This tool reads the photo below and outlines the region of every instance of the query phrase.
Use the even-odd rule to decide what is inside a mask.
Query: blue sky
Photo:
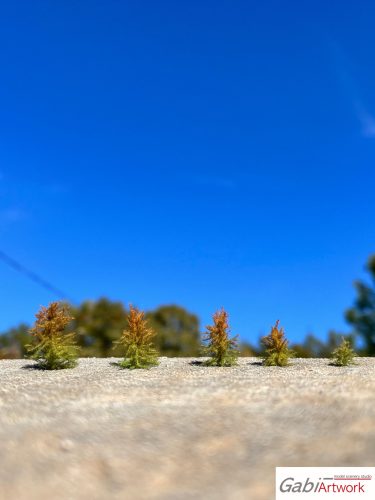
[[[89,1],[0,2],[0,99],[0,248],[78,300],[103,296],[148,308],[176,302],[199,314],[204,326],[214,310],[223,305],[230,312],[233,331],[254,342],[279,317],[292,341],[302,339],[308,331],[324,337],[330,328],[347,331],[342,311],[354,301],[353,279],[366,277],[362,269],[369,254],[375,251],[374,163],[375,157],[375,3],[368,1],[267,1],[263,2],[204,0],[145,2]],[[31,322],[36,308],[56,298],[0,262],[0,331],[21,321]]]

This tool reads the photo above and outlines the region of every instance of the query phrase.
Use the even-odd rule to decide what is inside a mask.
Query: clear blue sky
[[[223,305],[231,315],[233,332],[254,341],[279,317],[292,341],[300,339],[309,331],[323,337],[330,328],[347,331],[342,313],[354,300],[353,279],[366,277],[362,268],[369,254],[375,251],[375,29],[375,5],[373,1],[195,1],[22,1],[0,2],[0,94],[1,98],[0,169],[0,248],[78,300],[106,296],[148,308],[176,302],[199,314],[204,326],[214,310]],[[36,308],[56,298],[0,262],[0,331],[21,321],[31,322]]]

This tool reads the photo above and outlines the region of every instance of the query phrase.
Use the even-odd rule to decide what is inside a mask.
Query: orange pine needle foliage
[[[36,360],[41,368],[48,369],[56,369],[69,368],[75,366],[76,362],[78,348],[75,341],[75,333],[66,333],[66,328],[69,323],[73,319],[67,311],[66,306],[62,305],[58,302],[53,302],[47,307],[42,306],[40,310],[36,315],[36,321],[34,325],[30,330],[34,340],[34,344],[26,346],[29,357]]]
[[[217,366],[231,366],[236,364],[238,355],[237,344],[237,338],[239,337],[229,338],[230,330],[228,319],[228,314],[223,308],[213,314],[213,324],[206,327],[207,331],[203,340],[208,344],[203,346],[203,352],[212,358],[206,364]]]
[[[131,369],[140,368],[148,368],[158,364],[157,353],[152,343],[155,333],[153,329],[149,327],[145,318],[145,313],[137,308],[131,305],[129,314],[127,319],[128,323],[128,327],[123,333],[118,343],[125,347],[125,358],[120,362],[120,366]]]
[[[284,330],[281,326],[279,329],[279,320],[277,320],[275,324],[271,329],[271,331],[269,335],[262,338],[262,342],[265,346],[264,364],[267,366],[285,366],[289,363],[289,358],[293,356],[293,352],[288,347],[288,340],[286,339]]]

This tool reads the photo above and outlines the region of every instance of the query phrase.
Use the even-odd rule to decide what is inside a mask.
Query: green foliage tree
[[[21,323],[19,326],[11,328],[0,335],[0,359],[3,358],[12,359],[23,358],[27,352],[25,347],[30,341],[29,326],[25,324]]]
[[[203,354],[208,356],[211,358],[207,361],[207,365],[212,366],[231,366],[236,364],[239,352],[237,348],[238,346],[237,342],[238,336],[230,338],[230,329],[228,319],[228,314],[223,308],[213,314],[213,325],[208,325],[206,328],[207,330],[203,339],[205,343],[202,348]]]
[[[86,301],[76,307],[72,307],[72,313],[74,317],[72,324],[72,329],[76,331],[78,336],[78,342],[82,349],[82,356],[88,356],[106,357],[114,355],[119,355],[119,350],[113,353],[113,343],[119,339],[122,331],[126,328],[127,322],[127,313],[122,303],[111,301],[106,298],[101,298],[96,301]]]
[[[289,360],[294,354],[288,347],[288,340],[286,339],[284,330],[281,326],[279,329],[279,319],[272,328],[269,335],[262,338],[262,342],[265,347],[265,353],[263,357],[263,362],[265,366],[288,366]]]
[[[163,355],[172,356],[196,356],[200,350],[199,320],[197,316],[189,312],[185,309],[176,305],[162,306],[150,312],[146,315],[150,325],[157,334],[155,339],[155,343],[158,349]]]
[[[352,348],[351,344],[347,339],[342,338],[341,344],[334,350],[332,354],[333,362],[336,366],[347,366],[354,363],[354,358],[356,354]]]
[[[158,364],[158,354],[152,343],[155,333],[153,329],[149,327],[144,312],[130,305],[130,310],[128,318],[128,327],[124,331],[118,343],[122,345],[125,349],[125,355],[123,360],[118,364],[124,368],[134,369],[143,368],[149,368]]]
[[[27,346],[27,356],[35,360],[42,369],[59,369],[70,368],[76,365],[77,353],[77,348],[75,340],[75,336],[74,332],[66,333],[66,327],[72,319],[66,308],[57,302],[53,302],[47,307],[42,306],[40,310],[36,315],[36,321],[30,332],[34,338],[34,343]]]
[[[357,292],[357,297],[352,308],[348,309],[346,312],[346,319],[354,328],[355,333],[362,337],[365,345],[364,354],[371,356],[375,355],[375,255],[372,255],[369,259],[366,268],[370,275],[370,285],[357,280],[354,284]]]

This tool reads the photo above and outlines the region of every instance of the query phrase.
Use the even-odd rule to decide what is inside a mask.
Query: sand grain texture
[[[160,366],[147,371],[120,370],[113,359],[81,359],[76,369],[51,372],[32,369],[33,362],[18,360],[0,360],[0,498],[10,500],[51,498],[55,500],[150,499],[261,500],[274,498],[274,466],[375,466],[375,358],[361,358],[355,367],[341,368],[329,366],[329,360],[295,360],[289,368],[267,368],[259,365],[257,358],[242,358],[238,367],[216,368],[193,365],[189,359],[161,359]]]

